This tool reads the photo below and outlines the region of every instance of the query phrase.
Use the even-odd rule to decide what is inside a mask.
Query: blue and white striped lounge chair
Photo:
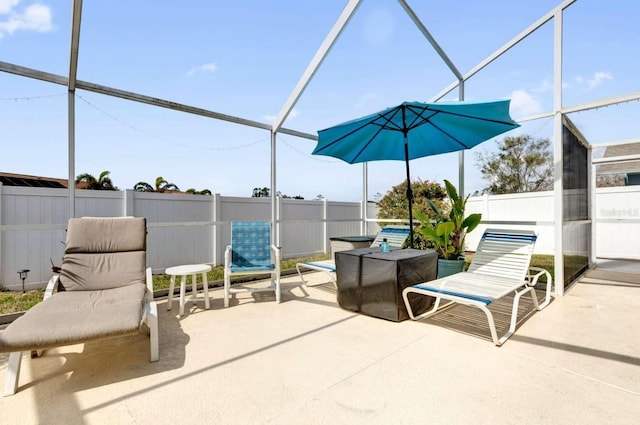
[[[224,283],[224,306],[229,307],[229,299],[232,293],[243,292],[271,291],[275,292],[276,302],[280,302],[281,298],[280,283],[280,251],[275,245],[271,244],[271,224],[267,222],[231,222],[231,245],[227,246],[225,252]],[[270,274],[271,280],[270,285],[266,287],[251,287],[239,286],[231,287],[231,276],[238,275],[265,274]]]
[[[382,243],[383,239],[387,239],[390,247],[397,247],[402,248],[410,233],[409,226],[401,225],[388,225],[381,229],[370,246],[374,247],[378,246]],[[320,284],[331,282],[337,287],[336,277],[335,273],[336,269],[334,260],[324,260],[322,261],[296,263],[296,269],[303,284],[308,285],[308,284],[304,279],[301,269],[308,269],[316,271],[320,271],[326,273],[329,279],[328,281],[319,283]]]
[[[541,310],[549,304],[551,293],[551,276],[546,270],[529,266],[537,236],[533,231],[487,229],[483,235],[468,270],[432,281],[414,285],[404,289],[402,294],[409,316],[414,320],[419,320],[434,314],[441,308],[457,303],[477,307],[485,313],[489,324],[492,340],[496,346],[502,345],[515,331],[520,297],[527,293],[531,293],[536,310]],[[498,338],[492,312],[487,308],[491,303],[509,294],[514,294],[510,326],[508,332],[502,337]],[[408,300],[409,293],[435,297],[433,308],[415,317]],[[542,304],[538,303],[534,287],[542,275],[546,275],[546,297]],[[441,299],[450,301],[440,307]]]

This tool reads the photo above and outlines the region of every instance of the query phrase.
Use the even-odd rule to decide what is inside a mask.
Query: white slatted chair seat
[[[382,243],[385,238],[390,245],[388,246],[402,248],[405,242],[409,236],[410,232],[409,226],[395,225],[389,225],[382,228],[370,246],[378,246]]]

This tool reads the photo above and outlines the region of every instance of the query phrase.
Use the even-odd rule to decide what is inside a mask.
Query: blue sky
[[[343,0],[303,1],[259,0],[170,2],[113,0],[108,2],[84,2],[78,65],[78,79],[270,124],[279,112],[347,1]],[[253,188],[270,185],[270,140],[266,131],[126,101],[78,90],[76,100],[76,174],[110,171],[114,183],[122,189],[161,176],[185,190],[193,187],[231,196],[250,196]],[[455,79],[395,0],[364,0],[284,125],[289,128],[315,134],[319,130],[406,101],[427,101]],[[563,102],[567,106],[639,91],[640,46],[640,3],[635,0],[579,0],[565,12]],[[67,97],[65,87],[0,73],[0,171],[67,178]],[[557,0],[490,0],[486,1],[414,0],[408,2],[463,74],[561,2]],[[552,110],[553,30],[552,21],[475,76],[466,85],[467,100],[512,99],[511,116],[516,118]],[[65,76],[68,71],[71,1],[0,0],[0,60]],[[311,155],[315,142],[286,135],[277,136],[277,189],[284,194],[312,199],[320,194],[329,200],[354,201],[362,198],[362,166]],[[638,137],[639,101],[569,116],[592,144]],[[411,161],[413,179],[457,182],[458,166],[456,153]],[[369,164],[369,200],[404,180],[403,163],[384,161]],[[491,151],[496,141],[489,141],[466,153],[466,191],[484,188],[475,163],[474,151]],[[529,122],[511,134],[526,133],[538,137],[552,137],[552,119]]]

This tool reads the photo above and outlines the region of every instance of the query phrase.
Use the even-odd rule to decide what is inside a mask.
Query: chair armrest
[[[146,294],[146,301],[149,302],[153,301],[154,297],[153,281],[152,270],[149,266],[145,271],[146,285],[147,289]]]
[[[529,267],[529,273],[527,277],[529,282],[528,281],[528,286],[532,286],[532,287],[536,285],[540,277],[544,275],[546,278],[546,286],[545,301],[539,305],[539,310],[543,309],[550,303],[551,295],[551,291],[552,279],[550,273],[545,269],[537,267]],[[531,275],[533,271],[535,274]]]
[[[275,245],[271,245],[270,247],[274,255],[274,262],[276,269],[280,270],[281,252],[280,247],[276,247]]]
[[[225,269],[229,269],[231,265],[231,261],[232,247],[231,245],[227,245],[225,249],[224,258],[225,265]]]
[[[50,279],[46,287],[44,295],[43,300],[45,300],[51,296],[56,292],[58,292],[58,291],[60,284],[59,277],[61,276],[58,274],[54,274]]]

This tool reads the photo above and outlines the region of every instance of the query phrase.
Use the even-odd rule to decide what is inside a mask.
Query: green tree
[[[103,171],[97,179],[92,175],[88,173],[84,173],[77,176],[75,180],[76,186],[82,189],[101,190],[119,190],[113,183],[110,177],[110,171]]]
[[[550,149],[551,143],[549,139],[535,139],[529,135],[522,135],[518,136],[508,136],[498,143],[498,152],[490,153],[476,153],[476,163],[482,173],[483,179],[490,184],[484,191],[494,194],[499,194],[529,192],[549,190],[553,188],[553,157]]]
[[[445,190],[440,184],[433,182],[418,180],[411,183],[412,190],[414,195],[413,206],[413,212],[419,211],[423,216],[435,219],[436,215],[429,205],[427,199],[431,200],[440,210],[448,211],[444,201],[447,195]],[[408,219],[408,203],[406,194],[407,184],[406,179],[401,183],[395,186],[389,191],[377,202],[378,206],[378,219],[382,220],[387,219]],[[424,237],[418,232],[414,232],[414,248],[425,248],[430,246]]]

